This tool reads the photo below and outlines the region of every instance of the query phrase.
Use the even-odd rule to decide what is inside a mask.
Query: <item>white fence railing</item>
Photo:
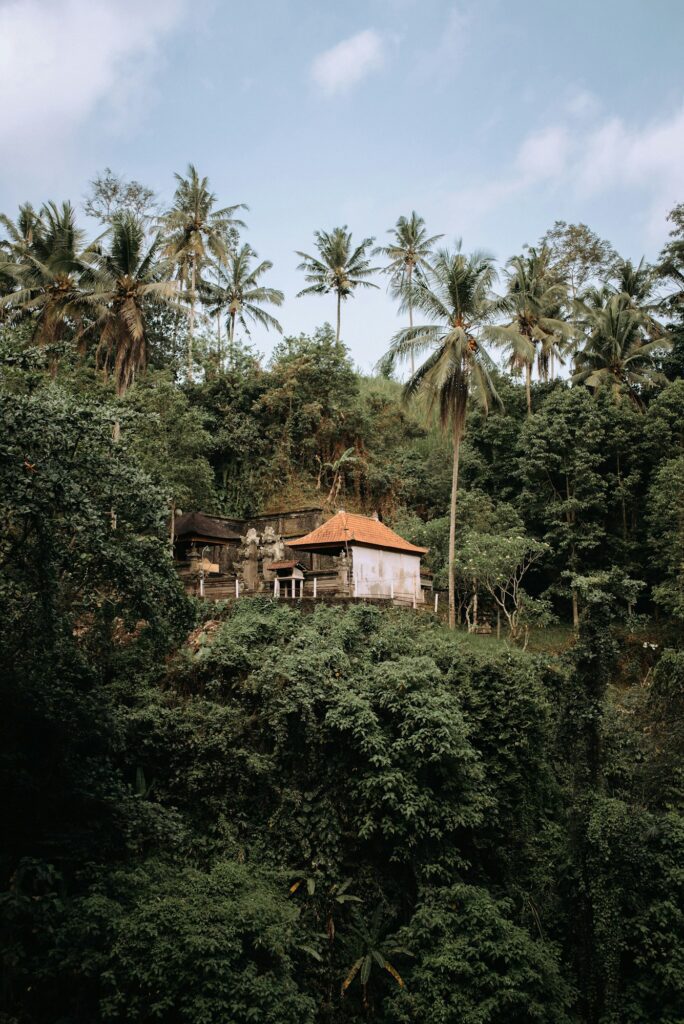
[[[436,591],[430,598],[420,582],[414,581],[413,589],[407,590],[405,578],[390,579],[380,578],[373,580],[365,577],[360,580],[354,579],[347,585],[346,592],[357,598],[372,600],[389,600],[398,605],[417,607],[433,604],[435,614],[439,612],[441,595]],[[326,596],[344,595],[346,589],[335,586],[336,581],[330,578],[324,579],[324,585],[320,587],[318,578],[314,576],[309,579],[288,578],[284,580],[279,578],[273,580],[272,594],[275,599],[297,600],[307,597],[315,599]],[[219,589],[222,599],[233,597],[237,599],[250,593],[237,577],[233,581],[217,579],[201,573],[198,582],[199,598],[212,598]],[[373,592],[366,592],[369,584],[373,585]]]
[[[416,605],[426,603],[425,591],[419,579],[407,581],[405,577],[388,578],[384,577],[370,577],[365,575],[359,578],[355,577],[344,586],[339,587],[335,585],[337,581],[329,578],[325,579],[323,588],[319,587],[318,577],[314,576],[309,580],[296,578],[277,579],[273,580],[273,597],[289,600],[295,600],[307,597],[318,598],[321,592],[328,594],[350,592],[354,597],[372,600],[390,600],[397,604]],[[434,609],[437,613],[439,606],[439,593],[434,593]]]

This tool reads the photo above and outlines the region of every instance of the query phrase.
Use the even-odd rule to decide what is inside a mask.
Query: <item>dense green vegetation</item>
[[[2,689],[2,787],[8,811],[2,855],[3,1019],[9,1022],[302,1022],[630,1024],[684,1020],[684,648],[684,396],[682,207],[672,212],[673,235],[656,268],[626,263],[584,226],[559,224],[497,276],[491,256],[438,248],[417,215],[400,218],[386,246],[353,242],[346,227],[317,235],[318,257],[302,254],[309,288],[333,293],[338,328],[280,340],[267,363],[247,342],[250,323],[279,327],[266,307],[281,305],[282,293],[263,283],[273,270],[244,244],[237,206],[221,207],[192,167],[165,213],[145,187],[107,175],[96,180],[86,205],[105,233],[88,244],[68,203],[5,218],[0,271],[0,566]],[[437,587],[452,595],[452,630],[439,618],[366,606],[306,610],[256,598],[219,608],[186,599],[170,558],[169,519],[173,507],[237,514],[312,503],[378,512],[406,536],[429,547]],[[357,373],[344,346],[343,304],[374,279],[376,258],[408,318],[375,377]],[[500,639],[468,631],[483,620],[499,627]],[[410,370],[405,386],[393,374],[401,358]]]

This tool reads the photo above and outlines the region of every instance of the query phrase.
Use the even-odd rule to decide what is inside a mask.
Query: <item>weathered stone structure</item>
[[[288,541],[302,537],[323,522],[323,510],[317,506],[304,509],[261,515],[243,519],[210,515],[200,512],[192,512],[177,517],[174,526],[174,557],[188,592],[199,595],[201,588],[207,597],[229,597],[239,593],[258,593],[272,590],[276,572],[267,568],[270,564],[289,559],[299,558],[288,547]],[[303,558],[306,568],[312,568],[312,558]]]
[[[431,588],[431,577],[421,567],[421,558],[426,549],[410,544],[375,518],[340,511],[325,523],[321,507],[258,516],[243,520],[194,512],[178,517],[175,524],[174,553],[180,574],[189,593],[208,598],[220,599],[249,594],[267,593],[284,598],[322,598],[327,597],[379,599],[416,605],[424,601],[424,591]]]

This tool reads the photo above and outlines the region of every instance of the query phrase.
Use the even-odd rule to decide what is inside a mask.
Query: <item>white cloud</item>
[[[560,122],[523,137],[512,162],[512,171],[500,177],[479,182],[450,196],[449,206],[454,216],[472,225],[513,200],[520,202],[525,196],[538,195],[541,191],[572,196],[578,203],[609,195],[623,196],[626,207],[635,201],[629,193],[639,192],[638,203],[645,211],[646,236],[651,241],[662,238],[664,219],[667,211],[684,196],[684,103],[669,116],[640,125],[615,117],[581,123]],[[586,115],[594,114],[594,106]]]
[[[577,155],[578,184],[582,194],[593,195],[610,188],[634,186],[684,188],[684,105],[671,116],[641,128],[627,123],[619,118],[612,118],[589,133]]]
[[[570,134],[564,126],[551,126],[541,131],[528,135],[523,141],[518,151],[516,163],[520,173],[520,180],[526,183],[530,183],[554,178],[563,173],[566,165],[571,144]]]
[[[468,51],[476,7],[471,0],[460,0],[448,7],[437,37],[429,48],[413,54],[414,72],[420,80],[435,82],[444,86],[456,75],[463,72],[463,62],[468,56]]]
[[[382,38],[375,30],[367,29],[341,42],[317,56],[311,65],[311,76],[318,86],[328,95],[345,92],[352,88],[370,73],[381,68],[385,60],[385,46]]]
[[[0,6],[0,91],[3,97],[3,112],[0,121],[0,145],[7,156],[31,153],[49,152],[55,142],[63,145],[71,133],[91,115],[100,104],[106,103],[110,111],[119,108],[128,95],[127,82],[134,82],[138,91],[142,75],[153,60],[161,37],[178,25],[187,0],[5,0]],[[145,100],[138,94],[131,105],[137,106]]]
[[[583,89],[579,89],[572,93],[565,104],[565,109],[571,116],[579,118],[585,118],[598,112],[600,105],[599,101],[595,95],[587,90]]]

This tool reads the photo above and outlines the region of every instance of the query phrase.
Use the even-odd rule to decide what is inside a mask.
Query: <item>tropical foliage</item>
[[[0,855],[1,1017],[7,1024],[189,1022],[519,1024],[679,1024],[684,1017],[684,773],[684,507],[684,393],[681,207],[671,213],[672,234],[656,267],[624,261],[586,226],[557,223],[539,244],[506,263],[501,291],[492,257],[435,245],[418,214],[399,219],[382,254],[394,294],[409,322],[392,340],[380,374],[356,371],[339,325],[279,339],[268,361],[249,345],[248,329],[277,325],[268,311],[282,300],[235,218],[191,166],[167,211],[147,187],[107,171],[94,179],[87,202],[100,234],[90,241],[70,204],[49,203],[3,218],[0,263],[0,630],[4,839]],[[341,607],[249,598],[223,605],[187,599],[172,563],[170,536],[178,509],[245,517],[261,511],[314,505],[373,513],[425,548],[437,598],[421,615],[362,603]],[[310,289],[345,300],[373,281],[370,238],[355,246],[346,228],[317,236],[318,256],[302,256]],[[395,370],[414,356],[416,369],[402,382]]]
[[[382,256],[388,261],[382,272],[389,274],[390,287],[395,297],[400,298],[408,313],[409,319],[409,328],[413,328],[413,285],[414,277],[419,277],[430,268],[430,258],[436,242],[443,236],[439,235],[429,237],[422,217],[413,211],[409,217],[401,216],[389,232],[391,239],[388,245],[377,247],[373,254]],[[415,362],[411,361],[411,373],[415,373]]]
[[[298,268],[304,272],[307,285],[298,295],[336,293],[336,343],[340,344],[341,320],[341,303],[352,297],[358,288],[379,287],[369,280],[376,268],[371,268],[369,254],[375,239],[366,237],[357,247],[352,242],[352,236],[346,226],[334,228],[331,232],[317,231],[313,234],[319,256],[312,256],[302,252],[296,253],[303,259]]]
[[[97,300],[98,314],[95,330],[99,336],[96,352],[96,360],[113,374],[117,394],[121,396],[134,381],[137,374],[145,370],[148,362],[147,316],[155,306],[171,302],[176,293],[176,286],[168,279],[167,268],[159,257],[160,239],[157,235],[146,248],[144,227],[131,213],[114,218],[108,250],[97,258],[94,282],[94,294]]]
[[[451,626],[455,625],[455,537],[460,451],[469,403],[474,401],[486,410],[497,395],[492,375],[494,364],[484,345],[487,329],[501,306],[492,293],[495,274],[492,258],[482,253],[463,255],[459,245],[454,252],[441,248],[435,255],[432,267],[412,290],[412,298],[417,308],[435,322],[407,329],[396,335],[389,352],[386,367],[411,354],[430,353],[423,364],[409,379],[405,387],[406,397],[424,396],[428,416],[437,411],[441,427],[451,432],[453,451],[449,552],[449,617]]]
[[[248,321],[260,324],[267,329],[272,328],[282,334],[282,328],[278,321],[263,308],[264,303],[279,306],[283,303],[284,296],[281,291],[260,284],[260,280],[273,266],[270,261],[263,261],[255,266],[251,265],[257,254],[245,243],[241,248],[229,254],[225,266],[219,256],[215,265],[216,281],[206,281],[203,286],[204,298],[211,312],[218,316],[225,312],[231,359],[234,345],[236,321],[243,329],[245,334],[249,335]]]

